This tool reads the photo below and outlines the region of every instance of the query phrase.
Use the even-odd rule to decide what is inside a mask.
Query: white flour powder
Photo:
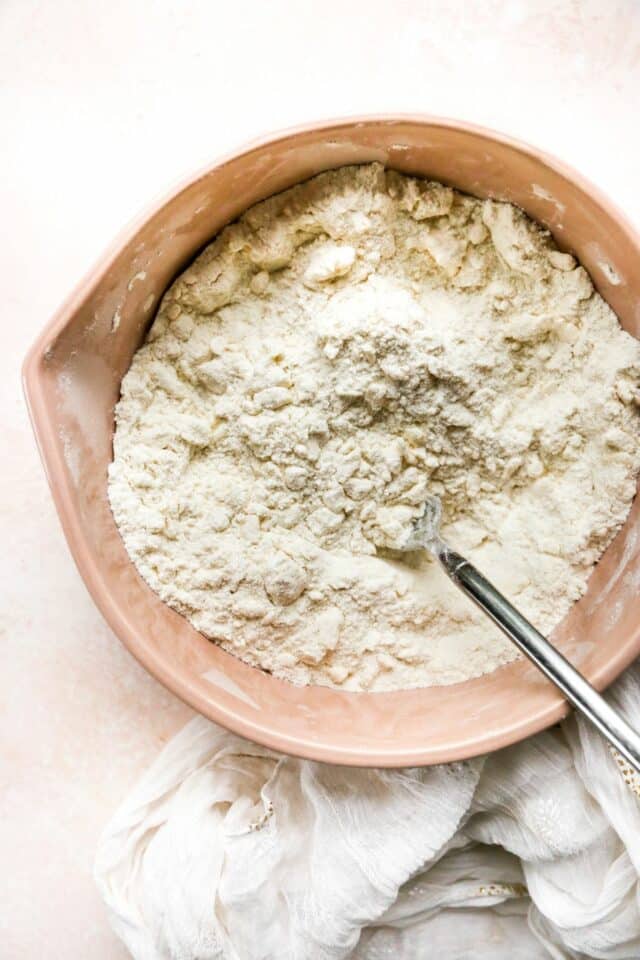
[[[430,557],[396,553],[429,489],[443,500],[445,538],[486,572],[542,631],[550,631],[584,590],[590,570],[628,513],[640,461],[637,439],[640,344],[625,333],[580,266],[517,209],[507,204],[470,198],[447,188],[368,165],[329,172],[255,206],[217,238],[167,292],[145,345],[139,350],[122,384],[109,485],[111,504],[128,552],[148,584],[206,635],[250,663],[297,682],[376,690],[455,682],[489,671],[515,657],[515,649],[452,586]]]

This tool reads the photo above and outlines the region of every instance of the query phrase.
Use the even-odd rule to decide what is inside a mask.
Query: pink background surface
[[[322,4],[284,0],[232,3],[119,0],[100,2],[5,0],[0,6],[0,121],[3,169],[0,185],[2,287],[1,434],[4,442],[0,510],[3,549],[0,558],[0,954],[3,960],[120,960],[128,955],[110,931],[90,873],[99,828],[161,746],[185,721],[190,712],[142,671],[103,624],[75,570],[58,525],[32,439],[19,385],[19,367],[26,348],[57,305],[127,219],[178,177],[246,139],[275,128],[321,117],[364,112],[421,111],[456,117],[491,126],[555,153],[599,184],[640,225],[638,94],[640,87],[640,5],[636,2],[526,0],[522,2],[396,2],[327,0]]]

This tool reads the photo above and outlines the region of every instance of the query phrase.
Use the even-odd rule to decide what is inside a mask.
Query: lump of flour
[[[541,630],[548,632],[583,592],[592,567],[628,514],[640,465],[638,422],[640,344],[622,330],[583,269],[520,211],[509,204],[473,199],[437,183],[408,178],[374,164],[331,171],[257,205],[219,235],[167,291],[147,339],[123,381],[109,479],[110,502],[129,555],[152,588],[207,636],[246,661],[297,683],[322,683],[353,690],[380,690],[457,682],[491,670],[515,657],[515,649],[456,590],[429,557],[398,552],[429,491],[442,499],[444,536],[489,575]]]

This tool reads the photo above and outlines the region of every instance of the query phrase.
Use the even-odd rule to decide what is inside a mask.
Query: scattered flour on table
[[[443,500],[443,537],[484,570],[542,631],[549,631],[583,592],[591,569],[628,514],[640,465],[638,434],[640,343],[627,335],[573,257],[558,250],[550,236],[511,204],[473,199],[437,183],[408,178],[374,164],[330,171],[253,207],[218,236],[166,293],[147,339],[123,380],[109,481],[111,507],[131,558],[149,585],[198,629],[240,658],[293,681],[378,690],[457,682],[491,670],[515,657],[514,647],[455,589],[428,555],[397,553],[429,490]]]

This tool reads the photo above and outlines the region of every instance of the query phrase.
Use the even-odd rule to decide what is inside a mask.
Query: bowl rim
[[[119,254],[136,233],[170,201],[230,162],[291,137],[311,133],[338,131],[358,125],[390,125],[410,123],[432,129],[440,128],[489,139],[539,163],[590,195],[616,222],[632,244],[640,250],[640,234],[619,207],[592,182],[566,163],[530,144],[484,126],[430,114],[394,112],[352,115],[307,122],[253,138],[177,179],[129,220],[63,301],[29,348],[22,365],[22,384],[32,428],[57,512],[76,566],[93,599],[111,629],[146,670],[190,707],[236,734],[281,752],[313,760],[356,766],[403,767],[451,762],[482,755],[512,744],[550,727],[569,713],[571,708],[560,692],[551,689],[544,705],[525,719],[505,724],[499,731],[480,734],[470,742],[459,743],[454,747],[403,748],[395,746],[377,751],[337,746],[298,735],[274,731],[267,723],[253,721],[246,715],[206,698],[185,678],[175,674],[138,640],[138,631],[102,584],[98,564],[91,551],[71,499],[71,492],[60,450],[47,439],[51,417],[46,403],[40,370],[50,344],[94,288],[103,280]],[[589,680],[599,691],[608,685],[631,663],[640,649],[640,622],[628,641],[602,665],[589,673]],[[378,696],[382,694],[336,691],[347,697]]]

